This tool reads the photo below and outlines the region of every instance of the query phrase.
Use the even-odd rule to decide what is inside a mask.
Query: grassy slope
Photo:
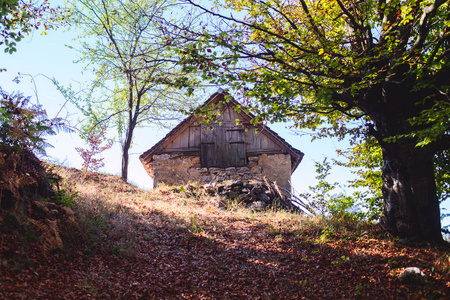
[[[310,218],[279,211],[253,213],[233,204],[227,211],[216,206],[218,200],[208,196],[200,189],[188,188],[182,191],[165,187],[149,192],[124,183],[116,176],[91,173],[86,174],[74,169],[55,167],[55,172],[63,177],[62,188],[71,193],[78,192],[76,199],[74,225],[59,224],[65,248],[44,257],[37,246],[31,248],[28,257],[31,267],[15,270],[3,267],[0,276],[0,298],[117,298],[244,299],[329,299],[344,298],[395,299],[412,298],[446,299],[450,296],[450,256],[448,250],[429,247],[414,248],[402,246],[378,227],[347,220]],[[430,276],[428,282],[420,286],[402,284],[399,278],[402,271],[409,266],[417,266]]]

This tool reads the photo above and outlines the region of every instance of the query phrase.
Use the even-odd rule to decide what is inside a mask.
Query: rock
[[[253,181],[250,182],[241,178],[228,184],[222,183],[221,184],[215,183],[210,183],[203,186],[206,192],[211,195],[217,194],[216,195],[220,196],[221,205],[227,207],[228,200],[235,200],[246,205],[246,208],[256,211],[264,210],[267,206],[271,205],[275,198],[280,197],[277,193],[263,182]]]
[[[217,183],[222,182],[226,179],[225,178],[224,176],[220,176],[216,174],[217,175],[212,175],[211,178],[211,182],[215,182]]]
[[[232,190],[240,194],[242,193],[242,187],[240,186],[234,186],[236,187],[232,187]]]
[[[216,194],[216,190],[213,188],[206,188],[205,190],[208,195],[213,196]]]
[[[221,184],[216,187],[217,189],[218,194],[222,194],[225,189],[225,186]]]
[[[211,182],[211,177],[209,176],[201,176],[200,180],[203,182]]]
[[[249,162],[248,165],[248,166],[250,169],[258,165],[256,164],[258,163],[253,162]]]
[[[207,183],[202,186],[206,189],[212,188],[215,189],[217,184],[216,182],[210,182],[212,183]]]
[[[243,187],[247,189],[252,190],[254,186],[253,184],[246,182],[248,183],[244,183]]]
[[[193,181],[194,181],[202,176],[201,172],[196,169],[190,169],[188,172],[190,179],[191,177]]]
[[[268,197],[268,195],[264,193],[261,193],[256,196],[258,200],[262,201],[267,204],[268,203],[269,203],[271,199],[269,195]]]
[[[211,182],[213,183],[208,183],[203,186],[206,191],[209,192],[216,193],[218,186],[217,188],[217,183],[215,182]]]
[[[426,282],[427,278],[427,277],[419,268],[415,267],[409,267],[402,273],[401,278],[402,283],[409,284],[422,284]]]
[[[252,193],[256,195],[263,193],[265,191],[261,188],[259,187],[255,187],[252,189]]]
[[[260,211],[265,209],[267,205],[266,204],[265,202],[261,201],[256,201],[254,202],[253,202],[248,205],[247,204],[247,208],[252,210],[255,211]]]
[[[251,170],[247,167],[241,167],[237,168],[238,173],[239,172],[244,172],[242,173],[248,172]]]
[[[250,194],[241,194],[239,195],[239,199],[241,202],[250,203],[256,201],[257,201],[257,199],[254,195]]]
[[[192,159],[188,158],[189,159],[184,159],[182,160],[182,164],[187,164],[192,165]]]
[[[236,181],[231,184],[232,189],[234,187],[242,187],[244,184],[244,182],[240,180]]]
[[[255,166],[251,168],[251,173],[254,174],[258,174],[262,173],[262,168],[259,166]]]
[[[168,160],[172,157],[168,154],[162,154],[160,155],[154,155],[153,158],[154,162],[155,161],[159,160],[164,161]]]
[[[252,198],[253,196],[249,194],[239,194],[238,198],[240,202],[247,202],[245,203],[252,202],[253,200]]]

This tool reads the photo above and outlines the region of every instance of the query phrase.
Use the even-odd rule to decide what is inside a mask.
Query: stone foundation
[[[248,166],[236,167],[218,168],[216,167],[202,168],[200,164],[200,157],[175,154],[163,154],[161,155],[154,155],[152,164],[153,175],[154,187],[157,187],[160,183],[164,183],[168,185],[178,185],[196,182],[203,184],[214,182],[220,182],[228,180],[234,181],[239,180],[247,180],[266,177],[271,181],[275,181],[281,186],[289,190],[291,189],[290,181],[291,169],[291,160],[289,154],[265,154],[248,157]]]

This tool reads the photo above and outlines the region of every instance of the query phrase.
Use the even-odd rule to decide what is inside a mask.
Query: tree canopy
[[[75,103],[89,119],[88,128],[106,122],[116,128],[122,145],[122,178],[127,181],[128,167],[128,152],[132,144],[133,133],[137,126],[146,124],[163,125],[161,121],[177,118],[176,111],[187,105],[187,100],[177,88],[177,82],[182,79],[177,63],[172,57],[174,53],[172,49],[174,42],[167,37],[165,30],[165,14],[171,7],[171,1],[163,0],[141,0],[119,1],[102,0],[88,1],[73,1],[72,13],[70,23],[82,30],[80,47],[81,61],[94,70],[96,77],[92,83],[89,92],[81,98],[78,97]]]
[[[8,0],[0,0],[0,46],[5,46],[4,51],[11,54],[17,50],[17,42],[21,41],[25,35],[28,35],[35,30],[43,27],[46,30],[56,27],[64,23],[64,15],[62,11],[59,7],[55,8],[51,7],[48,0],[40,1]]]
[[[434,175],[433,160],[437,153],[447,153],[450,146],[450,61],[449,2],[444,0],[428,1],[413,0],[379,1],[306,1],[275,0],[263,1],[229,0],[222,4],[217,0],[208,8],[201,1],[185,0],[210,17],[210,23],[199,30],[186,28],[188,38],[194,41],[184,49],[186,69],[195,72],[202,72],[204,77],[217,84],[226,84],[240,92],[248,107],[262,119],[273,121],[293,120],[298,128],[313,128],[323,135],[333,135],[341,138],[349,134],[356,139],[373,136],[381,148],[383,157],[382,178],[382,193],[384,200],[384,224],[394,234],[413,239],[441,241],[439,211]]]

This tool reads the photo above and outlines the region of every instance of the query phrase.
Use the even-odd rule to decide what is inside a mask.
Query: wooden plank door
[[[237,167],[246,165],[246,154],[245,149],[244,132],[244,128],[239,128],[233,127],[227,129],[227,133],[228,161],[229,166],[235,166]]]
[[[219,167],[242,166],[246,165],[246,159],[244,137],[244,130],[233,126],[213,124],[212,129],[209,127],[203,127],[202,130],[201,155],[201,164],[205,167]]]

